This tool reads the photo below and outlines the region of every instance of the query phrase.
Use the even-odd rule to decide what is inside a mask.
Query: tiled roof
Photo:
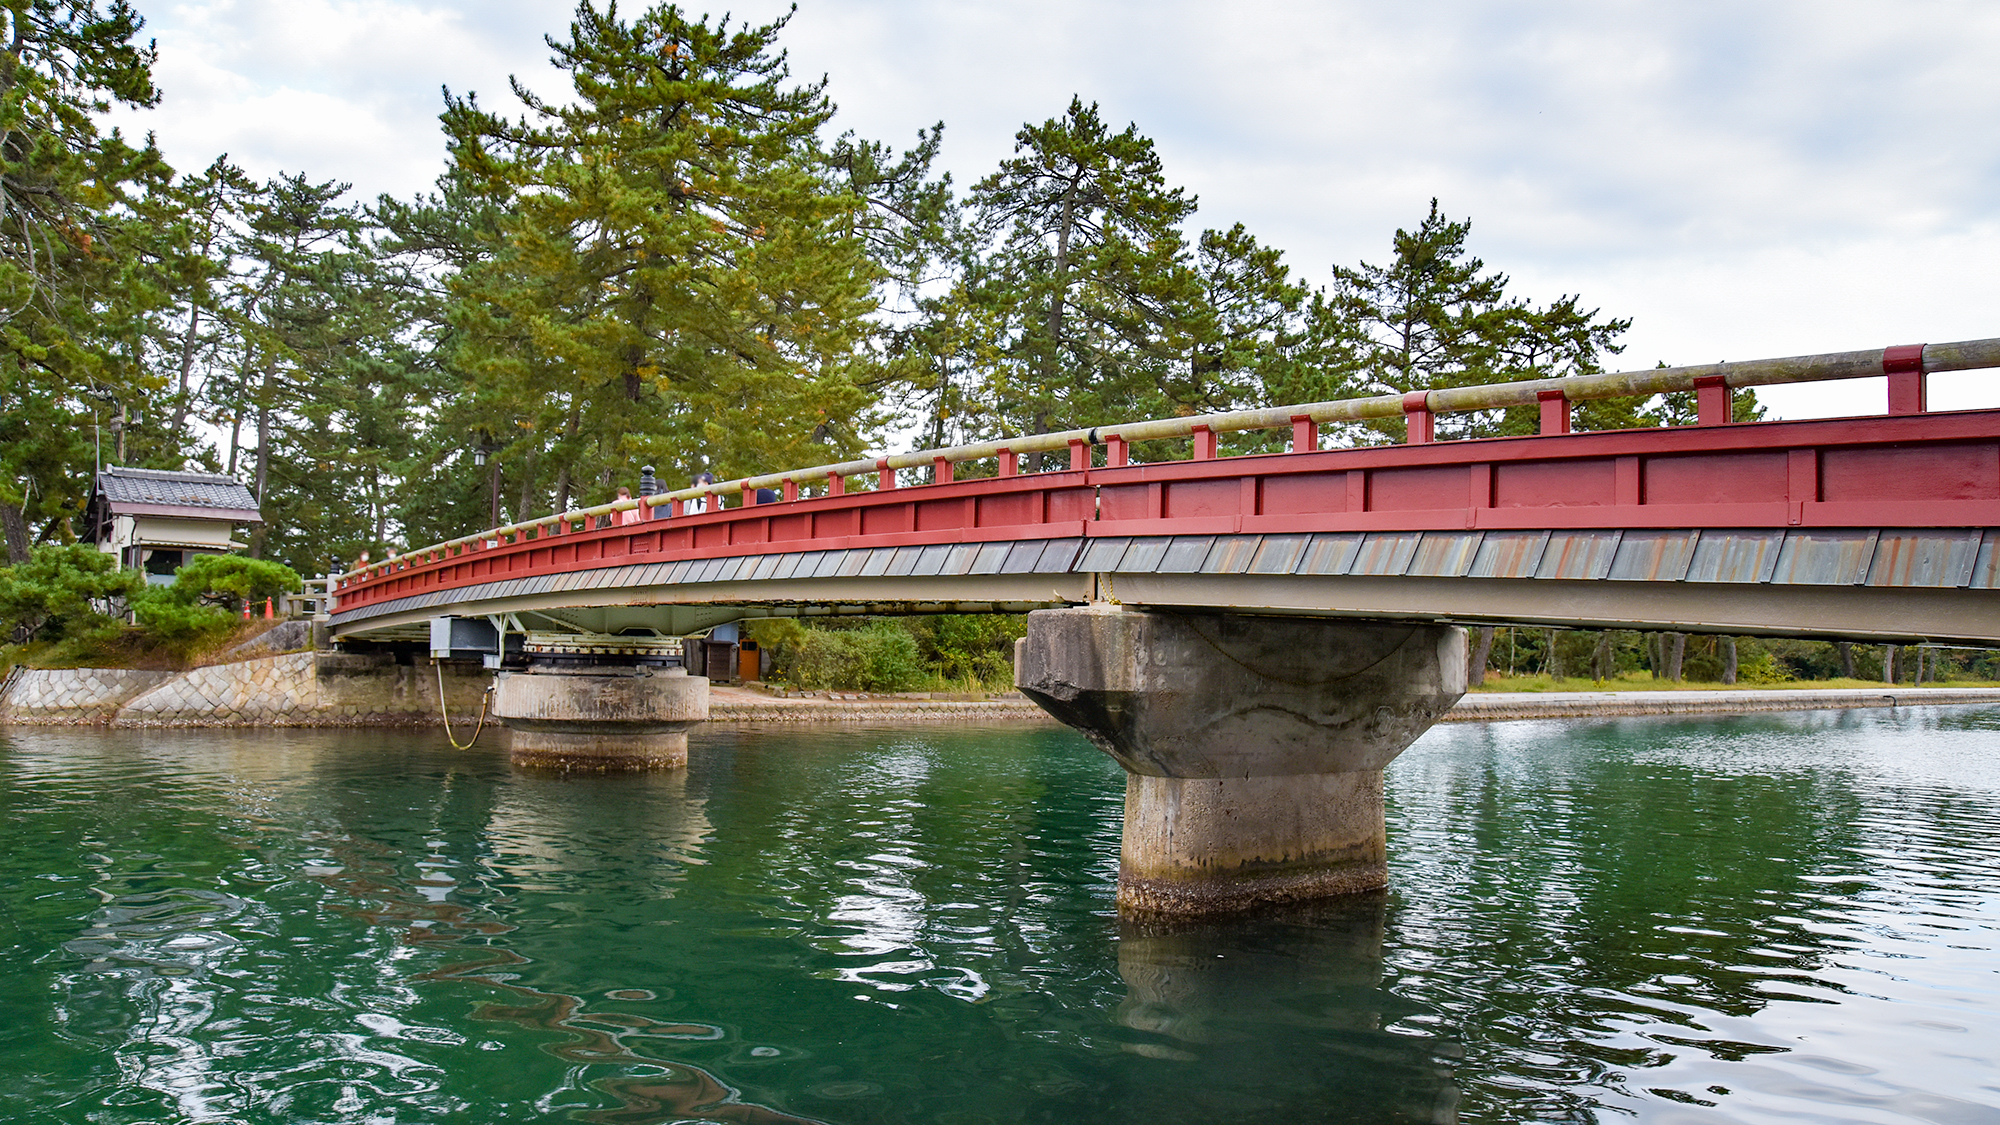
[[[97,488],[113,506],[136,504],[205,508],[236,512],[255,511],[258,506],[248,487],[229,475],[111,467],[99,471]]]

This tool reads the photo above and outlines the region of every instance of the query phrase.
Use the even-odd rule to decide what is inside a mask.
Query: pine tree
[[[966,286],[989,342],[981,394],[993,409],[992,430],[1035,433],[1129,419],[1162,402],[1162,378],[1177,361],[1174,331],[1195,282],[1178,225],[1192,215],[1196,201],[1166,184],[1154,145],[1131,125],[1112,135],[1096,108],[1075,98],[1064,115],[1019,131],[1014,155],[972,189],[978,225],[996,245],[972,270]]]
[[[115,103],[146,107],[159,99],[150,76],[153,48],[135,41],[144,21],[122,0],[5,0],[0,3],[0,281],[0,527],[9,559],[22,562],[34,540],[62,536],[66,519],[80,511],[96,454],[96,435],[131,423],[157,385],[143,363],[145,319],[167,302],[161,281],[138,248],[145,233],[134,217],[135,204],[168,184],[172,173],[150,142],[135,148],[115,130],[101,134],[96,117]]]
[[[631,479],[642,462],[734,475],[857,452],[870,404],[855,371],[878,272],[862,232],[864,203],[830,166],[818,136],[833,110],[820,83],[794,84],[775,42],[785,20],[759,26],[689,21],[673,6],[654,7],[630,23],[587,2],[579,6],[567,40],[547,40],[576,95],[567,105],[546,101],[515,82],[529,115],[513,122],[481,109],[473,98],[449,97],[443,118],[456,176],[503,212],[494,244],[452,281],[455,364],[488,434],[517,469],[520,509],[607,498],[613,478]]]

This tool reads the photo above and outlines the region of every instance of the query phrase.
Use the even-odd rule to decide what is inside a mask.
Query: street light
[[[478,442],[472,448],[475,467],[485,467],[491,461],[489,492],[489,527],[498,527],[500,520],[499,496],[501,480],[501,464],[493,455],[503,448],[494,443],[489,435],[482,432],[478,436]]]

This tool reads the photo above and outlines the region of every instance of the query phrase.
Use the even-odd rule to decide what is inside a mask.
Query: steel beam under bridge
[[[416,636],[430,617],[516,614],[543,627],[606,633],[639,626],[677,635],[748,616],[1013,612],[1102,600],[1153,608],[1217,609],[1283,615],[1774,635],[1881,641],[1981,644],[2000,643],[2000,531],[1922,529],[1761,531],[1670,530],[1337,533],[1084,538],[735,555],[511,578],[400,598],[334,615],[335,633],[345,638]]]

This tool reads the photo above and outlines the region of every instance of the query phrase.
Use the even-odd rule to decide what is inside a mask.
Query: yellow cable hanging
[[[464,751],[473,747],[481,733],[488,714],[493,687],[489,685],[482,696],[482,704],[479,719],[473,735],[465,744],[459,744],[452,734],[446,703],[441,661],[433,661],[437,672],[440,713],[447,739],[456,750]]]

